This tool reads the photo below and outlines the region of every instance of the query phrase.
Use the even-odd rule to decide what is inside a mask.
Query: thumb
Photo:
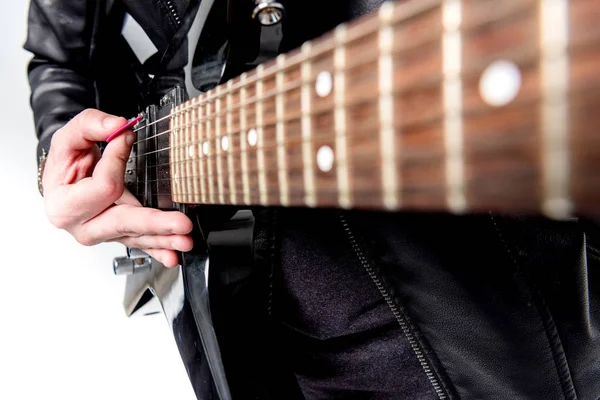
[[[130,128],[117,137],[108,144],[105,149],[93,172],[92,179],[103,186],[115,189],[115,194],[119,196],[112,201],[116,201],[122,194],[124,186],[124,178],[127,161],[128,161],[133,143],[135,139],[135,135]]]

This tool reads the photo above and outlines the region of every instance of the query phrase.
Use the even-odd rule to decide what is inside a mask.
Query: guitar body
[[[134,127],[138,138],[132,149],[125,177],[126,186],[145,207],[182,211],[193,221],[194,227],[191,234],[195,246],[192,251],[180,254],[180,266],[168,269],[138,249],[127,249],[128,258],[151,267],[128,270],[124,306],[128,317],[164,314],[171,328],[197,398],[226,400],[232,397],[226,377],[221,351],[231,352],[232,347],[246,354],[239,356],[245,359],[261,359],[265,354],[256,344],[265,340],[260,330],[263,306],[255,307],[264,277],[256,278],[265,271],[257,272],[254,253],[255,219],[252,211],[246,207],[215,205],[190,205],[173,202],[169,182],[165,177],[170,175],[168,153],[156,150],[168,146],[169,137],[160,133],[170,130],[169,116],[175,107],[276,56],[282,37],[282,25],[263,27],[250,17],[254,7],[252,2],[224,1],[202,1],[193,21],[189,21],[188,33],[177,51],[187,52],[187,61],[179,84],[166,92],[152,81],[140,88],[140,93],[145,93],[140,111],[145,118]],[[255,364],[253,372],[260,374]]]

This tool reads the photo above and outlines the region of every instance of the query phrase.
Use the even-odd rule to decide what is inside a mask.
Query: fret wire
[[[207,141],[205,129],[204,130],[205,125],[201,124],[197,124],[199,133],[198,148],[198,153],[200,160],[199,164],[200,166],[201,176],[205,177],[207,173],[208,165],[205,166],[204,160],[202,159],[204,155],[203,143]],[[206,204],[207,200],[208,182],[203,178],[201,178],[200,181],[202,201]],[[197,110],[198,117],[203,113],[201,112],[207,108],[197,102],[198,105]]]
[[[215,203],[214,182],[213,170],[211,158],[207,157],[208,184],[209,199],[211,203]],[[205,125],[206,143],[207,150],[206,155],[211,156],[212,155],[211,142],[212,137],[211,136],[212,133],[210,124],[211,120],[207,120]],[[210,113],[211,106],[211,102],[205,102],[205,109],[207,113]]]
[[[543,148],[542,164],[543,178],[543,201],[542,208],[546,214],[555,218],[563,218],[572,214],[574,208],[571,201],[569,180],[570,176],[569,137],[570,132],[568,103],[569,80],[569,55],[567,51],[568,45],[569,17],[569,5],[567,0],[557,0],[553,1],[539,0],[540,18],[540,49],[542,55],[540,61],[541,90],[543,94],[543,99],[541,107],[541,128]]]
[[[230,79],[227,83],[227,114],[226,127],[229,145],[228,154],[227,161],[228,159],[229,188],[231,193],[230,200],[232,204],[236,202],[236,194],[237,196],[235,185],[235,173],[233,155],[233,151],[234,145],[231,137],[232,127],[232,92],[231,90],[232,82]]]
[[[184,144],[184,147],[182,152],[186,160],[185,169],[188,174],[192,171],[192,164],[190,150],[194,151],[192,146],[191,148],[188,144],[191,139],[191,127],[189,121],[191,109],[189,109],[184,112],[183,120],[186,126],[183,128],[185,133],[185,139],[187,143]],[[185,188],[188,195],[193,189],[193,180],[187,179]]]
[[[216,161],[217,177],[217,185],[219,202],[222,203],[224,202],[223,189],[223,180],[222,161],[222,157],[223,151],[220,138],[221,134],[221,122],[219,113],[221,109],[220,85],[215,88],[217,95],[215,102],[216,115],[215,120],[215,138],[214,140],[216,152],[217,155],[215,161]]]
[[[289,199],[288,178],[286,158],[285,139],[284,104],[284,93],[281,89],[285,86],[284,77],[285,72],[283,68],[286,56],[282,54],[277,57],[277,63],[280,67],[277,73],[276,80],[276,89],[277,93],[276,100],[276,143],[278,144],[277,151],[277,160],[279,168],[278,179],[280,190],[280,203],[285,206],[289,205]]]
[[[443,125],[446,154],[446,163],[445,167],[447,188],[446,199],[448,208],[454,212],[465,212],[467,205],[464,186],[464,171],[465,161],[463,153],[463,139],[462,80],[462,40],[461,36],[462,14],[462,0],[444,0],[442,12],[442,23],[444,28],[442,39],[442,73],[444,78],[442,84],[444,119]]]
[[[303,142],[302,150],[304,165],[304,177],[305,199],[305,204],[310,207],[316,207],[315,179],[313,161],[314,157],[312,153],[313,148],[312,141],[312,122],[310,117],[311,107],[311,87],[309,84],[309,80],[311,72],[311,66],[309,59],[311,52],[311,42],[305,42],[300,49],[305,56],[305,59],[302,64],[301,71],[303,85],[301,91],[301,126]]]
[[[241,138],[242,159],[243,181],[243,186],[244,200],[245,204],[250,204],[250,192],[248,168],[247,143],[247,119],[245,106],[240,109],[240,120]],[[244,83],[240,90],[240,102],[244,103],[246,100],[246,80],[247,74],[243,72],[239,80]]]
[[[191,162],[194,175],[198,175],[200,173],[199,168],[199,164],[195,158],[200,156],[199,151],[200,151],[199,147],[195,144],[191,144],[189,147],[189,152],[191,156],[192,160]],[[198,195],[200,188],[200,184],[199,180],[195,179],[193,180],[194,200],[196,202],[200,202],[200,196]],[[199,141],[198,134],[198,125],[192,125],[191,132],[192,142]],[[190,112],[190,119],[197,118],[198,108],[193,107]],[[193,102],[197,102],[195,99]]]
[[[346,83],[345,78],[347,61],[346,57],[345,42],[347,33],[345,23],[336,28],[335,32],[336,48],[334,54],[334,122],[336,153],[335,158],[337,165],[338,202],[341,207],[346,208],[350,208],[352,204],[349,192],[350,187],[347,154],[347,138],[345,92]]]
[[[264,69],[262,65],[259,65],[256,70],[257,77],[259,78],[256,83],[256,97],[261,100],[256,100],[256,127],[258,140],[256,149],[257,157],[257,162],[260,170],[258,183],[261,195],[260,196],[260,200],[261,204],[266,205],[267,201],[266,175],[264,172],[265,161],[263,148],[264,138],[263,113],[263,103],[262,99],[263,95],[263,73]]]
[[[178,163],[177,154],[173,152],[169,151],[169,155],[170,176],[173,177],[177,176],[176,168],[178,168]],[[175,112],[177,108],[176,106],[172,111],[172,117],[169,121],[169,131],[174,132],[176,128],[176,123],[178,114]],[[176,148],[177,144],[175,143],[176,137],[175,133],[168,136],[169,143],[168,150],[172,148]],[[172,191],[174,198],[179,194],[177,187],[172,187]],[[135,158],[141,157],[147,154],[138,154]],[[150,168],[146,164],[146,167],[142,170],[146,171]],[[171,163],[171,160],[175,161],[175,163]]]
[[[394,75],[392,53],[394,33],[391,24],[394,8],[392,3],[386,2],[380,8],[379,14],[381,23],[381,29],[379,35],[379,47],[381,55],[379,62],[379,86],[380,96],[379,100],[380,136],[380,148],[382,161],[383,203],[389,209],[395,209],[399,203],[397,192],[398,179],[395,166],[395,148],[394,109],[394,97],[393,93],[394,85]],[[383,168],[384,164],[388,168]]]

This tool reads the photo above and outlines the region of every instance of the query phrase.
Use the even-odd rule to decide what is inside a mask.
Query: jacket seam
[[[496,219],[492,213],[489,214],[497,235],[509,258],[515,266],[517,274],[521,276],[526,290],[536,306],[537,311],[548,342],[548,346],[552,354],[555,367],[563,395],[566,400],[577,400],[577,395],[574,386],[570,369],[559,334],[557,330],[551,313],[540,290],[531,277],[518,261],[516,252],[512,251]]]

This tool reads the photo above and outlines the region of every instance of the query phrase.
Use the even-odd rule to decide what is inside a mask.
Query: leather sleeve
[[[37,156],[38,164],[42,149],[49,150],[52,134],[85,108],[96,107],[94,81],[90,66],[90,45],[94,27],[95,13],[98,6],[96,2],[84,1],[54,0],[49,1],[31,0],[28,18],[27,37],[23,48],[33,54],[28,66],[27,72],[31,90],[30,101],[34,119],[36,134],[38,139]]]

